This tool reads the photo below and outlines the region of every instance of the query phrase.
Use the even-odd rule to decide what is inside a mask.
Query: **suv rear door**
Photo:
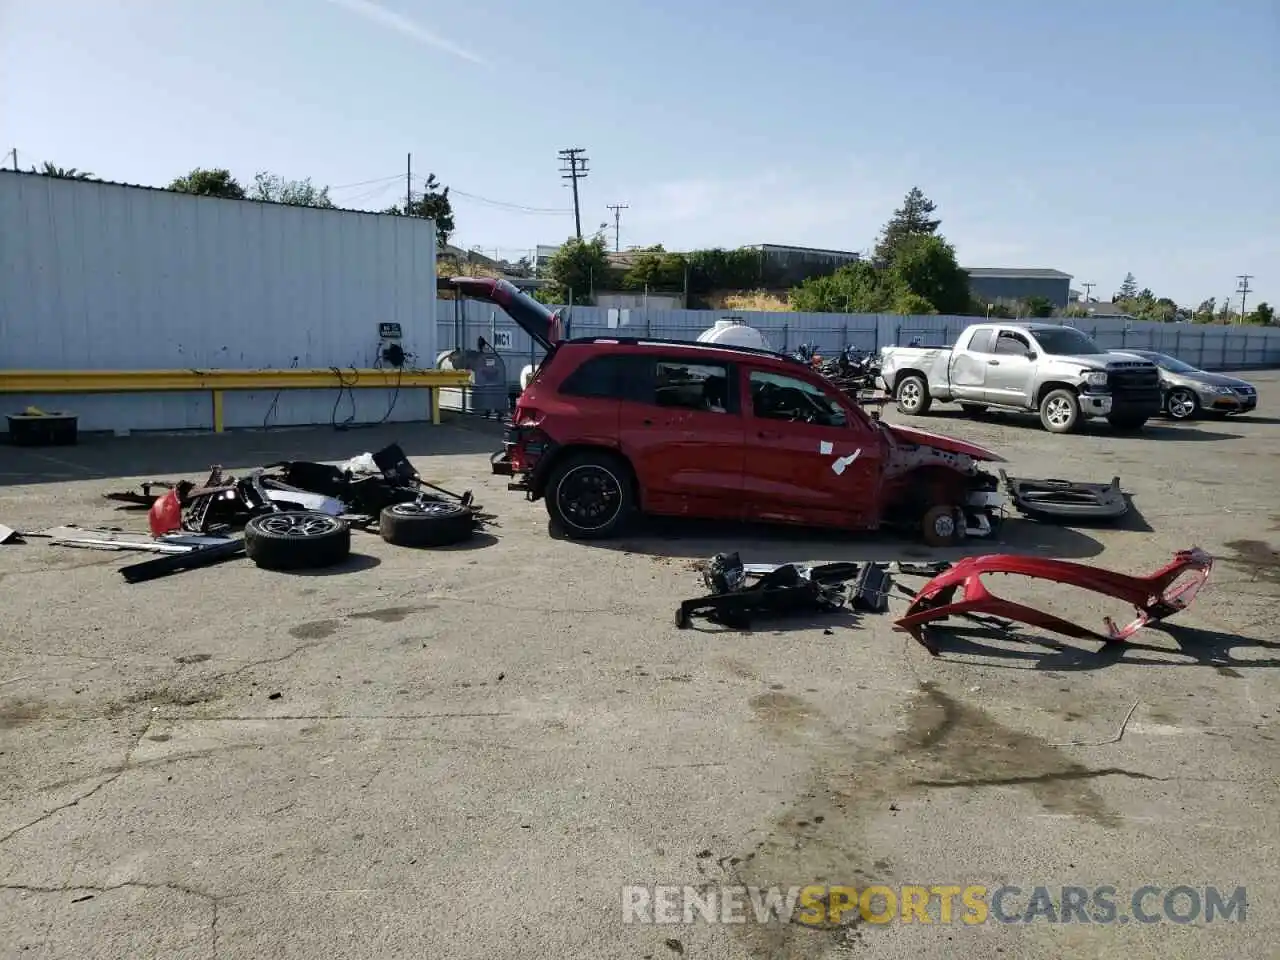
[[[747,415],[747,451],[743,495],[752,517],[765,520],[872,529],[879,524],[884,442],[879,430],[833,387],[815,382],[806,376],[744,365],[741,374],[741,390]]]
[[[693,353],[642,351],[629,355],[634,367],[619,407],[619,433],[622,449],[633,464],[640,482],[643,509],[653,513],[732,519],[743,517],[742,488],[745,453],[745,429],[736,387],[737,372],[733,364]]]

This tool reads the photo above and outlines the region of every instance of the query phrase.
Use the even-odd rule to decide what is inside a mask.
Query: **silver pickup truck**
[[[1162,408],[1158,367],[1131,354],[1103,350],[1090,337],[1073,327],[1044,323],[1005,322],[972,324],[959,335],[954,348],[905,347],[889,346],[881,349],[881,381],[904,414],[924,416],[933,402],[958,402],[965,411],[979,415],[989,407],[1038,413],[1044,429],[1056,433],[1071,433],[1084,418],[1106,417],[1116,430],[1137,430]]]

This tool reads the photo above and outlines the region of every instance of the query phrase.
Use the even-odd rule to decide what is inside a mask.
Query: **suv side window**
[[[822,389],[803,380],[771,372],[751,371],[749,380],[753,413],[756,418],[805,422],[827,426],[847,426],[847,419],[844,409]]]
[[[1031,349],[1029,341],[1020,334],[1009,331],[1001,331],[996,342],[994,353],[1002,355],[1017,355],[1021,356]]]
[[[735,412],[730,387],[730,371],[728,365],[720,364],[692,363],[667,359],[657,359],[654,374],[654,402],[661,407],[728,413]]]
[[[992,329],[979,329],[972,334],[967,348],[970,352],[985,353],[992,353],[991,349],[993,334]]]
[[[651,369],[649,357],[621,354],[607,354],[589,357],[567,376],[559,388],[559,394],[587,398],[630,400],[648,399],[644,396],[643,385],[647,383]]]

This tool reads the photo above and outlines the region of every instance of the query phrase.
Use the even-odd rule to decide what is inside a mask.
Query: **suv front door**
[[[1033,348],[1029,337],[1021,331],[1005,329],[999,331],[991,354],[987,359],[987,367],[984,389],[987,402],[1021,407],[1030,404],[1030,385],[1033,373],[1032,362],[1028,355]]]
[[[643,509],[654,514],[679,515],[689,514],[716,519],[740,519],[743,514],[742,494],[745,430],[733,365],[713,360],[657,354],[639,354],[632,358],[643,365],[644,373],[627,384],[619,408],[619,436],[622,449],[632,463],[640,483]]]
[[[878,526],[880,515],[880,483],[883,465],[883,444],[877,428],[832,388],[818,385],[803,377],[744,367],[741,384],[747,415],[747,453],[743,489],[752,519],[861,528]]]

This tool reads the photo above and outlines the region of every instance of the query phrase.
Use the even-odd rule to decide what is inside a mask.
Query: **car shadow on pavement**
[[[371,555],[352,552],[343,562],[326,567],[305,569],[274,571],[292,576],[311,577],[317,577],[340,576],[362,572],[380,566],[381,560]]]
[[[944,560],[953,561],[966,556],[1000,553],[1027,554],[1065,559],[1083,559],[1100,555],[1104,546],[1089,535],[1078,530],[1016,518],[1005,520],[995,537],[970,539],[961,546],[950,548],[931,548],[921,543],[881,533],[862,533],[682,519],[645,517],[643,536],[625,536],[603,541],[577,541],[582,546],[656,556],[706,559],[722,552],[737,552],[744,563],[769,563],[842,561],[857,562],[905,560],[918,561]],[[549,534],[556,539],[564,538],[549,526]]]
[[[1280,667],[1280,642],[1258,639],[1171,623],[1154,624],[1127,641],[1113,644],[1093,643],[1087,640],[1066,642],[1015,624],[1010,630],[981,627],[934,628],[930,635],[940,648],[940,658],[964,662],[974,657],[1013,661],[1006,664],[985,662],[984,666],[1049,671],[1083,671],[1101,669],[1117,664],[1175,667],[1213,667],[1223,676],[1240,678],[1239,668]],[[1276,655],[1238,660],[1232,654],[1233,650],[1270,650]],[[1174,642],[1173,646],[1141,640],[1153,634],[1164,634]]]
[[[420,459],[435,455],[488,454],[502,445],[484,432],[446,424],[402,423],[335,429],[331,427],[282,428],[235,431],[226,433],[138,434],[121,438],[104,435],[86,435],[74,446],[30,448],[0,444],[3,467],[0,471],[0,486],[131,478],[163,480],[203,480],[216,463],[232,473],[288,459],[339,462],[398,442],[410,459],[419,458],[415,465],[427,475],[430,471]]]
[[[838,630],[857,629],[862,625],[863,613],[843,607],[829,611],[816,611],[808,613],[792,613],[758,618],[745,627],[726,626],[701,617],[693,618],[688,630],[708,634],[733,633],[780,633],[811,629],[822,629],[833,633]]]
[[[1196,426],[1156,424],[1148,423],[1143,430],[1137,433],[1121,435],[1129,438],[1159,441],[1221,441],[1242,439],[1242,435],[1205,430]],[[1100,426],[1086,431],[1091,434],[1100,434],[1105,432]]]

